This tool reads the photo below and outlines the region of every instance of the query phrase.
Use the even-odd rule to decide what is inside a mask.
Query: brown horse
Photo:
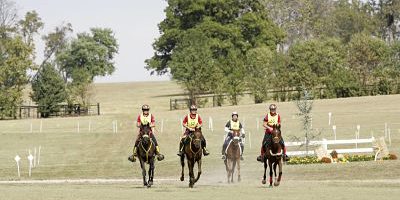
[[[148,126],[143,126],[142,125],[140,134],[141,136],[138,146],[137,152],[137,156],[140,162],[141,170],[142,168],[143,182],[144,186],[151,187],[152,184],[153,186],[154,168],[155,168],[154,159],[156,155],[155,152],[155,146],[150,136],[151,128]],[[146,178],[146,171],[145,164],[149,164],[149,168],[148,172],[149,178],[147,182]]]
[[[273,172],[274,170],[275,179],[274,186],[279,186],[280,184],[281,179],[282,175],[282,154],[283,150],[281,145],[280,144],[280,140],[282,139],[281,135],[280,126],[278,126],[274,125],[271,133],[272,139],[271,143],[269,146],[265,147],[266,151],[266,155],[267,159],[264,159],[264,166],[265,170],[264,171],[263,184],[267,183],[265,182],[266,177],[266,164],[266,160],[268,161],[268,165],[270,169],[270,178],[269,183],[270,181],[270,187],[272,187],[273,180],[272,179]],[[276,168],[278,164],[279,168],[279,175],[277,178]]]
[[[196,128],[195,131],[189,133],[189,134],[185,141],[184,154],[181,158],[181,162],[182,170],[180,180],[184,182],[184,160],[186,156],[189,170],[189,186],[191,189],[194,185],[199,179],[201,174],[202,152],[202,145],[201,143],[202,133],[200,128]],[[196,178],[194,176],[194,166],[197,161],[198,167],[198,174]]]
[[[226,167],[228,183],[233,183],[233,179],[235,167],[237,164],[238,174],[238,179],[239,183],[241,181],[240,170],[240,160],[241,150],[242,152],[240,145],[240,131],[238,130],[234,130],[232,134],[232,138],[227,147],[226,152],[226,158],[224,161]]]

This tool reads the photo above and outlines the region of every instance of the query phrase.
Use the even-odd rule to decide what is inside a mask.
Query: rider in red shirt
[[[276,112],[277,108],[276,104],[271,104],[269,107],[270,112],[265,116],[263,125],[265,129],[265,133],[261,149],[261,155],[257,157],[257,161],[263,162],[264,156],[266,149],[264,148],[264,144],[267,144],[267,146],[271,145],[272,140],[272,136],[271,134],[273,129],[272,126],[275,125],[281,126],[281,119],[280,115]],[[286,154],[286,150],[283,138],[279,141],[282,146],[284,157],[283,155],[284,160],[289,160],[288,156]]]
[[[151,131],[150,136],[156,148],[156,154],[158,158],[158,160],[162,160],[164,156],[160,154],[160,150],[156,139],[154,133],[156,132],[154,131],[155,125],[155,119],[153,114],[149,113],[150,107],[146,104],[142,106],[142,112],[138,117],[136,121],[137,121],[137,127],[139,128],[138,133],[133,150],[133,155],[131,155],[128,159],[129,161],[134,162],[136,161],[136,157],[135,159],[136,153],[137,155],[136,149],[139,143],[141,136],[141,131],[142,126],[149,126],[151,127]]]
[[[185,116],[182,126],[186,128],[181,139],[179,149],[178,156],[183,156],[184,153],[183,150],[185,143],[184,141],[189,134],[189,133],[194,131],[196,127],[197,128],[201,128],[202,124],[202,120],[199,114],[197,114],[197,107],[196,105],[192,105],[190,108],[190,113],[187,115]],[[203,151],[204,156],[210,155],[207,149],[206,148],[206,141],[203,135],[202,136],[201,140]]]

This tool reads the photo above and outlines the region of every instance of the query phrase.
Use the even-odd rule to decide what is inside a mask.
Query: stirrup
[[[157,159],[158,161],[162,161],[164,159],[164,155],[163,155],[159,153],[157,156]]]
[[[244,160],[244,159],[242,155],[240,157],[241,162],[242,161]]]
[[[222,159],[225,160],[226,160],[226,155],[222,155]]]
[[[183,156],[184,154],[184,152],[182,151],[180,151],[176,154],[179,156]]]
[[[132,155],[128,157],[128,160],[132,162],[135,162],[136,160],[135,156]]]
[[[208,156],[210,153],[204,148],[203,150],[203,154],[204,156]]]
[[[264,161],[263,157],[265,156],[260,155],[257,157],[257,161],[261,162],[265,162]]]

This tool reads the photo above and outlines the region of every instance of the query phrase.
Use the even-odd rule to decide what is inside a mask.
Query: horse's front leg
[[[145,164],[144,162],[140,157],[139,161],[140,159],[140,165],[142,170],[143,182],[144,186],[145,186],[149,185],[147,183],[146,177],[146,173]]]
[[[272,177],[273,173],[272,169],[273,171],[272,166],[272,161],[271,160],[273,159],[268,159],[268,164],[270,172],[270,177],[269,181],[270,183],[270,187],[272,187],[272,182],[273,184]]]
[[[202,160],[201,159],[197,161],[198,167],[198,173],[197,177],[194,182],[195,183],[198,181],[202,172],[201,166],[202,164]]]
[[[155,168],[154,157],[150,159],[149,164],[150,165],[149,168],[149,176],[148,187],[151,187],[153,184],[154,170]]]
[[[282,160],[279,160],[278,167],[279,165],[279,175],[277,181],[275,185],[278,186],[280,185],[280,183],[283,171],[282,172],[283,165]]]
[[[238,177],[238,182],[242,181],[241,180],[240,167],[240,159],[241,158],[237,159],[237,163]]]
[[[264,165],[264,173],[263,177],[262,184],[266,184],[266,171],[268,166],[267,161],[268,160],[264,158],[264,163],[263,161]]]
[[[189,187],[192,188],[194,184],[194,170],[193,172],[194,165],[194,161],[193,161],[189,159],[187,160],[189,171]]]
[[[277,177],[276,168],[278,164],[278,160],[280,159],[277,159],[275,163],[274,161],[273,167],[274,175],[275,182],[274,180],[274,186],[277,186]]]
[[[185,163],[184,162],[185,156],[181,156],[180,158],[181,166],[182,167],[180,180],[183,181],[184,181],[184,167]]]

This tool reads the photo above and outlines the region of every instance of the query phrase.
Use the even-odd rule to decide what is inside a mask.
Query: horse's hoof
[[[193,188],[193,184],[189,183],[189,187],[192,188]]]
[[[184,177],[180,177],[180,181],[184,181]]]
[[[274,186],[279,186],[281,184],[277,182],[276,183],[275,181]]]
[[[148,184],[149,187],[153,185],[153,181],[149,181]]]
[[[269,188],[273,188],[273,186],[271,185],[269,185]]]
[[[148,183],[146,182],[145,181],[144,186],[148,186]]]
[[[151,185],[147,185],[147,188],[151,188]]]
[[[266,180],[262,180],[262,184],[266,184]]]

